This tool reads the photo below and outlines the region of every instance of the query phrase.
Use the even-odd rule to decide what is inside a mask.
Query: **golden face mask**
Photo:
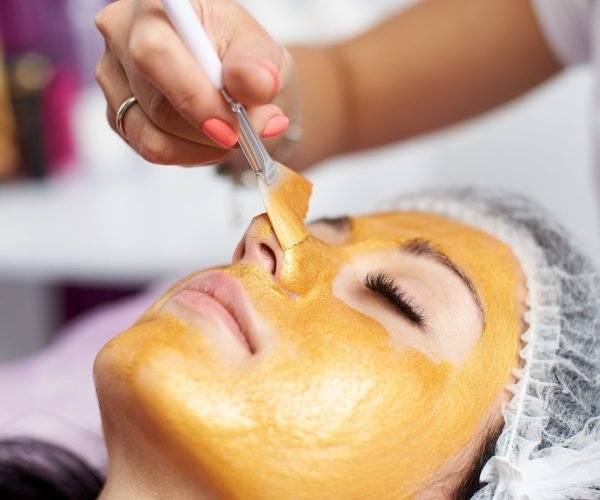
[[[328,244],[312,236],[285,252],[277,278],[260,266],[238,263],[222,269],[226,276],[241,284],[257,334],[252,339],[254,353],[240,351],[240,341],[216,323],[195,316],[173,302],[172,290],[131,328],[111,341],[96,358],[95,376],[111,460],[118,447],[113,442],[127,438],[121,428],[134,428],[183,474],[222,498],[302,499],[329,498],[408,498],[469,442],[506,385],[517,362],[522,317],[516,291],[520,280],[519,267],[509,248],[487,234],[466,225],[432,214],[395,212],[354,218],[350,235],[343,244]],[[365,286],[366,275],[381,272],[390,273],[430,323],[419,326],[380,293]],[[414,251],[415,241],[426,242],[436,253]],[[200,273],[174,286],[175,291],[204,276]],[[267,238],[271,228],[264,217],[261,229]],[[438,259],[445,255],[456,269]]]

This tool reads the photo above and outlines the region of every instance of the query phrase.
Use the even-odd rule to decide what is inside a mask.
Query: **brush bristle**
[[[308,234],[304,221],[307,215],[312,189],[312,183],[296,172],[283,165],[279,164],[279,175],[277,179],[270,187],[263,182],[259,182],[260,189],[271,224],[282,248],[286,250],[296,245],[305,239]]]

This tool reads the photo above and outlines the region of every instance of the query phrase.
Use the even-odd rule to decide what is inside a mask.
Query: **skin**
[[[549,48],[528,0],[426,0],[402,11],[357,37],[332,45],[290,48],[291,59],[247,12],[232,0],[194,0],[194,5],[223,62],[223,75],[226,89],[236,99],[246,105],[258,133],[264,132],[270,120],[279,120],[284,112],[294,124],[302,124],[302,135],[291,157],[277,158],[298,170],[334,155],[398,141],[472,117],[500,105],[524,93],[555,75],[562,68]],[[148,160],[157,163],[195,165],[214,163],[229,157],[231,150],[217,146],[203,131],[202,124],[214,117],[234,130],[238,130],[234,116],[192,58],[166,18],[159,0],[118,0],[100,11],[95,22],[106,41],[106,51],[97,68],[97,79],[106,96],[108,122],[114,127],[116,110],[127,97],[135,94],[140,104],[126,113],[125,126],[130,145]],[[271,148],[277,152],[280,139],[270,141]],[[283,126],[269,135],[281,134]]]
[[[128,330],[114,339],[97,355],[95,377],[111,465],[103,498],[374,498],[413,498],[447,474],[456,474],[456,457],[464,457],[481,429],[498,416],[498,406],[517,360],[522,326],[523,277],[511,250],[488,234],[446,218],[424,213],[394,212],[353,218],[350,225],[317,223],[303,242],[283,252],[265,215],[255,219],[235,252],[232,264],[221,271],[241,284],[253,317],[252,354],[225,325],[178,299],[190,285],[218,271],[201,272],[179,282]],[[424,312],[427,324],[418,326],[397,312],[383,297],[362,285],[366,273],[384,269]],[[457,273],[432,258],[405,251],[407,243],[424,239],[447,255],[472,283],[481,306]]]
[[[292,165],[309,166],[327,157],[374,147],[420,135],[473,117],[505,103],[527,92],[559,72],[561,67],[548,45],[528,0],[424,0],[381,23],[365,33],[342,43],[316,49],[297,47],[292,50],[300,79],[303,128],[304,136],[289,161]]]

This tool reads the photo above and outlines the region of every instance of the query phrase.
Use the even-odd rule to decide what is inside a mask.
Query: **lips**
[[[187,310],[209,321],[216,323],[226,330],[252,354],[256,353],[255,336],[256,331],[251,313],[250,306],[241,283],[236,279],[221,271],[208,271],[194,277],[173,294],[169,300],[181,305]]]

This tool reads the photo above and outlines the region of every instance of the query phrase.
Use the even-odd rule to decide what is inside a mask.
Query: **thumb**
[[[225,88],[233,98],[244,105],[253,106],[268,103],[278,94],[281,85],[280,64],[282,59],[281,50],[267,35],[258,37],[255,35],[250,37],[237,36],[231,41],[223,60],[223,80]]]

